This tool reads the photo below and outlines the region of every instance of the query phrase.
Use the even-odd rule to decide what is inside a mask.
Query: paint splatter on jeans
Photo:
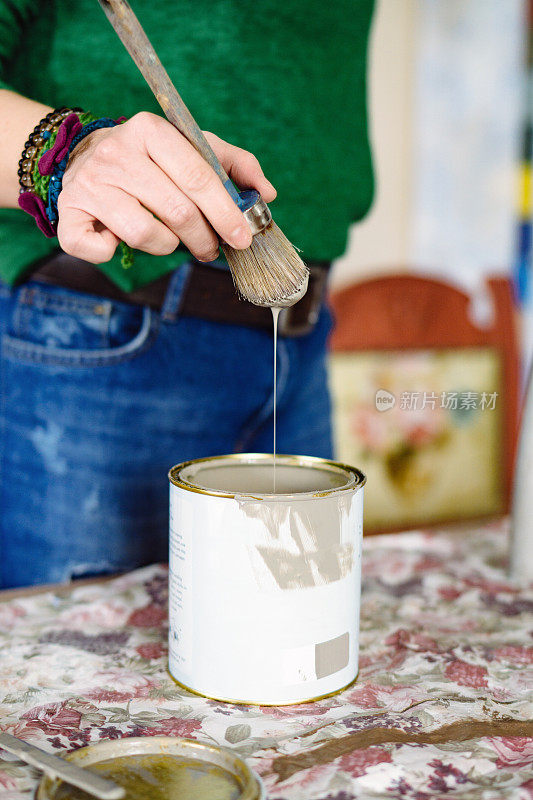
[[[183,460],[238,451],[272,452],[272,335],[267,332],[179,316],[179,273],[167,294],[166,314],[33,282],[12,290],[0,284],[1,382],[0,432],[1,586],[8,587],[127,570],[168,557],[168,468]],[[314,332],[299,339],[280,338],[278,349],[278,452],[331,457],[330,403],[326,384],[325,345],[330,326],[329,312],[324,308]]]

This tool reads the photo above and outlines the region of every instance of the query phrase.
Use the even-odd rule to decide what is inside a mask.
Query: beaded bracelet
[[[38,160],[39,155],[51,133],[59,128],[64,119],[72,113],[82,111],[78,108],[72,108],[63,107],[50,112],[36,125],[25,144],[19,161],[18,170],[19,184],[22,192],[33,187],[33,175],[35,166]]]
[[[35,218],[36,224],[43,234],[49,238],[56,236],[58,219],[57,204],[69,158],[76,146],[88,135],[98,129],[115,126],[126,120],[122,117],[117,120],[109,118],[97,118],[88,112],[83,112],[79,109],[72,110],[63,108],[49,113],[35,128],[27,141],[19,166],[19,175],[21,186],[18,203],[23,210]],[[133,264],[132,250],[121,241],[123,267],[127,268]]]

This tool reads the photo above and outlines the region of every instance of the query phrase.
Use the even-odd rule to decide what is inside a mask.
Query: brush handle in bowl
[[[125,797],[125,792],[124,788],[109,780],[62,758],[44,751],[5,732],[0,732],[0,747],[16,756],[26,763],[36,767],[52,778],[59,778],[68,783],[80,788],[91,795],[102,800],[119,800]]]
[[[174,86],[135,14],[126,0],[98,0],[112,26],[145,79],[168,120],[187,139],[214,170],[235,202],[239,203],[238,193],[195,120]]]

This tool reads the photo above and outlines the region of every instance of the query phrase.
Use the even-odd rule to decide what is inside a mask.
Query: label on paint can
[[[169,637],[170,656],[174,664],[186,673],[192,672],[193,614],[192,583],[192,526],[184,524],[183,518],[177,519],[174,511],[172,498],[170,503],[169,574],[169,618],[170,622]]]

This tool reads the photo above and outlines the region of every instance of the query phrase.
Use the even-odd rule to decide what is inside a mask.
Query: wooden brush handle
[[[132,9],[126,0],[98,0],[112,26],[145,79],[167,118],[196,149],[215,171],[234,201],[238,201],[238,193],[199,127],[174,86]]]

